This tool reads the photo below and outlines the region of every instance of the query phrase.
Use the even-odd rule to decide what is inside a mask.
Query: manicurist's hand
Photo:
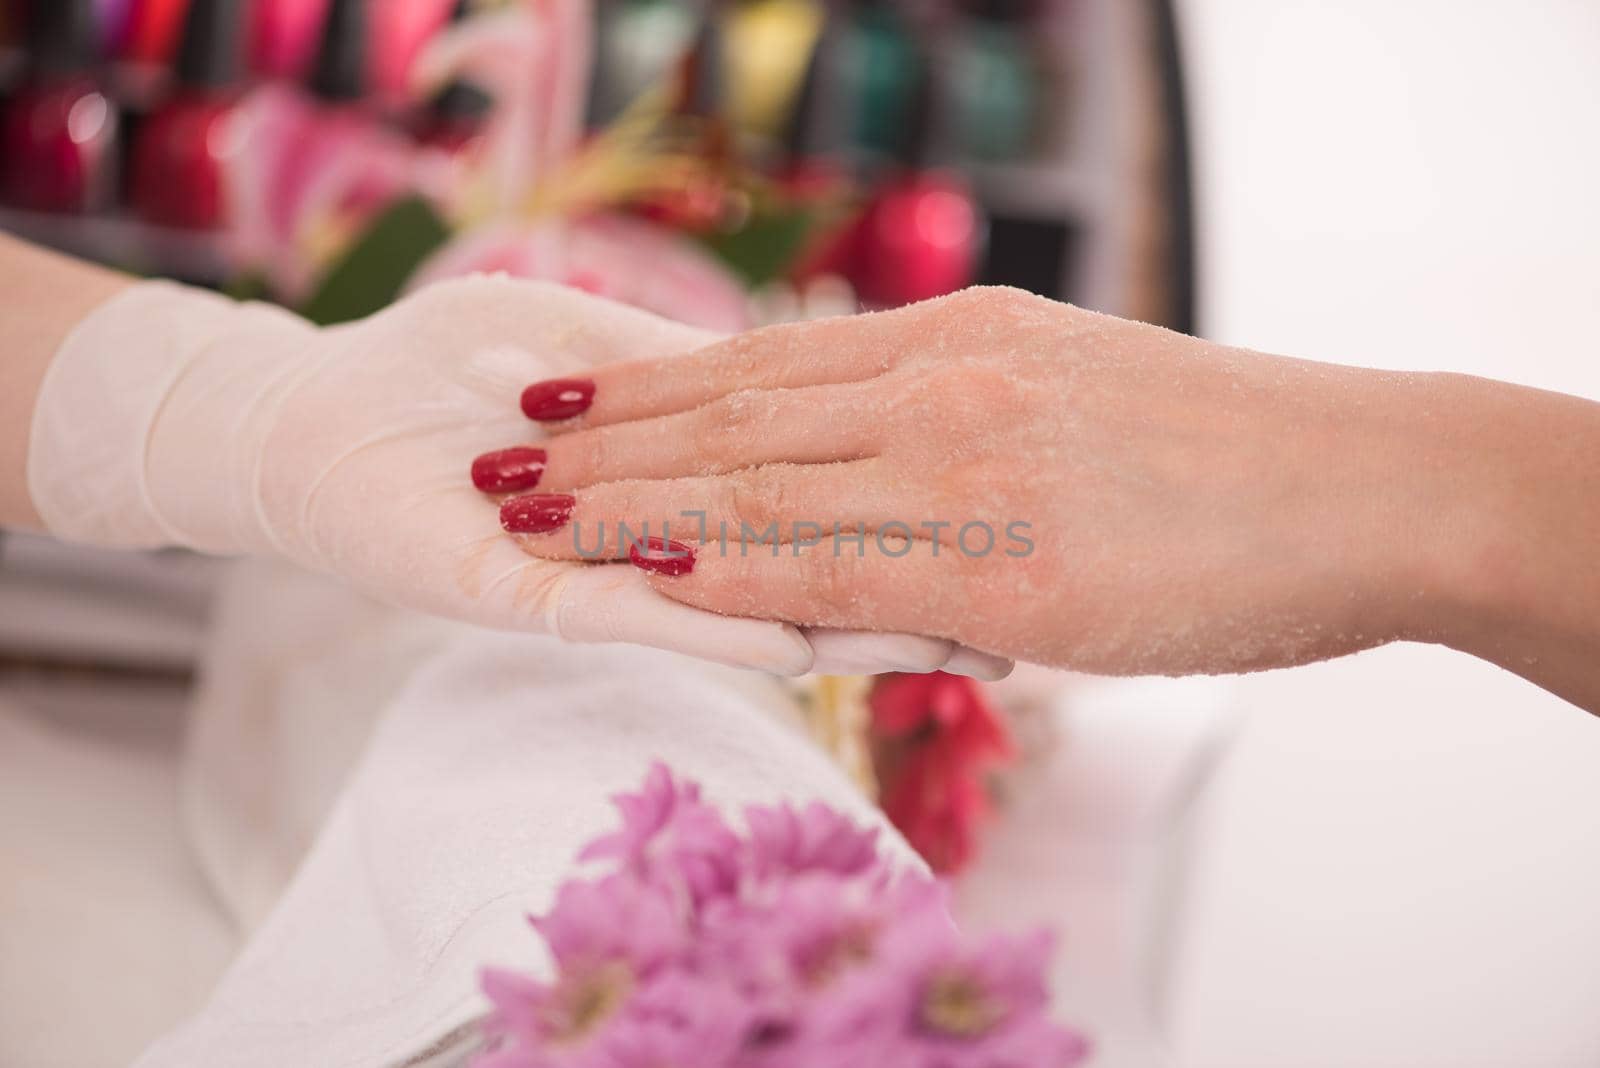
[[[1006,656],[1106,673],[1224,672],[1297,664],[1404,638],[1444,642],[1492,659],[1594,710],[1600,699],[1600,406],[1578,399],[1459,376],[1394,374],[1320,364],[1233,349],[1007,290],[979,289],[887,313],[768,328],[718,343],[684,359],[613,364],[585,377],[562,408],[544,383],[528,390],[529,415],[553,419],[543,503],[506,517],[527,552],[550,560],[633,555],[659,591],[683,603],[718,612],[827,626],[923,631]]]
[[[213,553],[274,555],[340,578],[392,603],[489,627],[550,632],[572,640],[637,642],[788,675],[812,668],[925,670],[947,663],[988,676],[1005,672],[1004,660],[966,652],[939,638],[802,632],[786,622],[726,617],[664,597],[630,566],[536,559],[523,554],[501,533],[495,496],[536,485],[544,466],[537,429],[517,410],[517,389],[531,378],[584,376],[622,355],[663,357],[705,345],[713,336],[562,287],[475,277],[432,286],[363,321],[321,329],[285,311],[166,283],[106,282],[93,306],[62,307],[27,361],[27,434],[5,438],[5,522],[42,526],[65,540],[119,549],[177,546]],[[14,244],[0,249],[0,263],[56,273],[52,290],[69,291],[103,274]],[[509,440],[518,448],[475,466],[472,458]],[[19,307],[7,313],[27,323],[38,311]],[[15,352],[6,374],[23,382]]]

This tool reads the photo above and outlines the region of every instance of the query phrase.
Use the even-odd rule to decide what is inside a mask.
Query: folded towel
[[[917,861],[852,783],[784,716],[788,705],[767,679],[633,646],[576,646],[538,637],[494,635],[457,628],[414,636],[439,647],[377,715],[370,736],[337,721],[295,721],[296,739],[239,729],[197,733],[190,803],[202,850],[221,891],[252,934],[202,1012],[146,1052],[138,1068],[316,1065],[320,1068],[366,1068],[456,1057],[482,1007],[476,973],[487,964],[544,968],[543,949],[524,918],[548,905],[582,844],[616,820],[607,797],[635,786],[655,759],[704,784],[711,799],[735,811],[748,802],[821,799],[882,830],[884,847],[910,864]],[[261,785],[296,777],[273,766],[289,754],[313,752],[319,728],[337,736],[333,751],[362,751],[347,779],[326,768],[299,776],[335,797],[324,821],[314,805],[296,812],[275,805]],[[304,859],[293,854],[294,829],[321,823]],[[276,586],[275,603],[294,605],[289,576],[256,577]],[[256,845],[277,841],[279,864],[261,866]],[[214,677],[207,684],[211,701],[239,688]],[[374,676],[396,677],[393,663],[374,665]],[[312,639],[323,616],[304,616]],[[227,714],[201,700],[201,716]],[[279,894],[273,882],[293,871]]]

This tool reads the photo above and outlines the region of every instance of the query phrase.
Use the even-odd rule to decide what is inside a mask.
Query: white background
[[[1249,721],[1208,796],[1203,843],[1165,1004],[1170,1037],[1182,1068],[1600,1065],[1600,722],[1498,670],[1442,650],[1400,646],[1321,666],[1240,680]],[[1464,370],[1600,398],[1600,3],[1594,0],[1285,2],[1281,0],[1184,0],[1179,4],[1188,61],[1197,169],[1203,331],[1221,341],[1326,360],[1385,367]]]

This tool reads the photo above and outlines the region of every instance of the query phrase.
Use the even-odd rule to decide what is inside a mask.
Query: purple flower
[[[1044,976],[1052,942],[1048,936],[963,941],[951,919],[947,887],[918,873],[897,874],[875,856],[875,836],[822,805],[754,807],[746,811],[747,836],[736,837],[693,784],[681,783],[656,764],[641,791],[617,798],[623,828],[589,845],[583,857],[613,861],[614,870],[595,880],[564,883],[548,915],[533,921],[555,957],[556,976],[548,982],[506,971],[485,971],[482,985],[493,1006],[484,1029],[489,1046],[473,1068],[1069,1068],[1087,1054],[1083,1038],[1051,1022]]]
[[[624,819],[621,830],[594,840],[580,855],[581,860],[616,859],[623,870],[651,883],[681,883],[695,902],[731,890],[737,875],[741,844],[715,808],[702,800],[698,784],[677,782],[662,763],[654,763],[639,794],[619,794],[614,800]]]
[[[1088,1054],[1085,1040],[1048,1019],[1048,992],[1043,978],[1053,942],[1046,932],[1023,938],[996,937],[976,946],[964,944],[943,906],[930,898],[903,914],[880,935],[871,964],[850,974],[814,1004],[790,1051],[773,1063],[774,1068],[798,1068],[820,1063],[843,1068],[894,1065],[898,1068],[1069,1068]]]
[[[611,875],[595,881],[572,881],[562,885],[552,909],[542,917],[529,918],[531,923],[544,938],[559,966],[564,969],[595,962],[619,961],[643,976],[680,956],[693,941],[685,909],[678,899],[659,886],[620,875]]]
[[[676,969],[662,974],[637,993],[624,1017],[597,1049],[605,1058],[583,1062],[599,1068],[732,1068],[745,1045],[754,1022],[751,1004],[726,982]]]
[[[750,1004],[726,983],[670,968],[638,986],[624,967],[613,964],[581,967],[550,984],[530,983],[506,972],[486,971],[483,987],[496,1007],[488,1033],[498,1045],[474,1062],[474,1068],[733,1068],[753,1025]]]
[[[744,813],[749,832],[751,873],[760,878],[818,870],[844,875],[860,874],[880,864],[877,851],[877,830],[858,828],[844,815],[818,802],[813,802],[800,810],[787,803],[776,806],[749,806]]]

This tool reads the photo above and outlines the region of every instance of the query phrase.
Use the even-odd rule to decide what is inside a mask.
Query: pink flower
[[[280,86],[269,85],[248,93],[235,114],[236,143],[226,158],[230,256],[238,267],[262,271],[280,296],[294,302],[308,296],[320,275],[378,212],[416,185],[415,149],[399,134],[346,113],[320,111],[301,95]]]
[[[562,214],[529,219],[518,217],[529,193],[570,164],[579,146],[592,49],[592,14],[585,0],[525,0],[449,27],[425,48],[411,69],[414,92],[423,96],[459,77],[488,90],[498,103],[466,175],[439,174],[432,196],[468,225],[420,266],[407,286],[413,290],[441,279],[491,271],[574,286],[691,325],[731,333],[750,325],[746,296],[737,279],[703,248],[667,227],[619,214],[566,208]]]
[[[678,895],[670,895],[660,887],[620,875],[610,875],[594,882],[572,881],[561,886],[553,908],[542,917],[530,918],[531,925],[543,936],[559,966],[563,968],[597,962],[622,962],[638,975],[648,975],[683,952],[690,942],[689,919]]]
[[[639,794],[620,794],[613,800],[622,813],[623,825],[619,832],[596,839],[580,853],[580,860],[617,860],[624,871],[654,885],[681,883],[695,903],[730,890],[736,882],[740,843],[715,808],[702,800],[698,784],[676,782],[664,764],[654,763]]]
[[[686,324],[729,333],[749,326],[748,303],[742,286],[706,251],[680,235],[655,224],[617,214],[598,214],[576,219],[550,219],[536,223],[488,222],[457,235],[422,263],[407,285],[411,291],[439,280],[482,272],[504,272],[513,276],[570,285]]]
[[[658,763],[639,792],[617,797],[623,828],[589,845],[585,858],[613,861],[614,869],[597,880],[565,883],[548,915],[534,922],[555,957],[556,974],[549,982],[500,970],[484,972],[483,988],[493,1006],[484,1028],[488,1046],[472,1068],[1071,1068],[1088,1048],[1081,1037],[1049,1021],[1045,973],[1049,936],[967,943],[951,921],[947,888],[918,872],[897,874],[873,856],[874,836],[823,805],[747,808],[748,836],[736,837],[692,783],[680,782]]]
[[[878,864],[877,830],[857,828],[848,818],[819,802],[813,802],[801,810],[787,804],[775,806],[751,806],[744,811],[750,837],[751,871],[757,877],[780,876],[816,870],[843,875],[861,874]]]
[[[606,1036],[603,1044],[604,1058],[583,1062],[599,1068],[720,1068],[735,1065],[740,1051],[745,1047],[752,1025],[751,1005],[727,983],[677,970],[664,973],[638,992],[618,1027]]]
[[[753,1020],[750,1004],[726,983],[673,968],[643,980],[614,963],[587,966],[562,974],[556,982],[547,985],[510,973],[490,970],[483,975],[483,988],[495,1007],[485,1028],[495,1046],[473,1064],[477,1068],[730,1068],[746,1044]]]
[[[792,1056],[779,1062],[785,1068],[814,1064],[849,1066],[895,1065],[899,1068],[1068,1068],[1089,1052],[1085,1039],[1048,1019],[1048,992],[1043,980],[1053,941],[1044,931],[1025,938],[996,937],[976,946],[965,945],[944,909],[931,900],[903,915],[881,935],[872,964],[854,973],[813,1010],[810,1029],[799,1035]]]

